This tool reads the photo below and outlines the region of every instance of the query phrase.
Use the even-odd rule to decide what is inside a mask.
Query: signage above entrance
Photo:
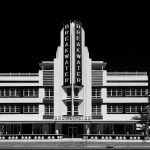
[[[92,120],[92,117],[90,116],[55,116],[55,119],[53,120],[64,121],[66,120],[67,121],[87,121]]]

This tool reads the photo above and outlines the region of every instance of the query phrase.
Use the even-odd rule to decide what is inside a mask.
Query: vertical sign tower
[[[71,70],[70,66],[71,68],[70,63],[70,22],[65,22],[64,27],[64,85],[67,86],[65,85],[70,85],[70,68]]]
[[[81,86],[82,84],[82,28],[81,30],[82,24],[80,22],[76,21],[75,22],[75,84]]]
[[[69,22],[65,22],[64,25],[64,43],[63,47],[64,51],[64,70],[63,87],[67,94],[67,97],[70,93],[71,99],[71,111],[72,117],[74,114],[74,98],[75,88],[77,92],[78,91],[81,91],[76,89],[78,88],[81,89],[82,85],[82,26],[81,22],[77,21],[74,21],[74,23]],[[77,94],[79,93],[75,93]]]

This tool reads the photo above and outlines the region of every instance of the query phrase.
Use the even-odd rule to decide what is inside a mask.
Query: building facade
[[[7,138],[16,135],[23,137],[26,135],[49,135],[50,139],[52,137],[56,138],[61,137],[68,138],[72,137],[77,138],[83,137],[83,135],[99,135],[110,134],[114,135],[121,134],[141,134],[141,127],[144,120],[143,118],[147,115],[146,107],[148,104],[148,79],[147,72],[110,72],[105,69],[106,65],[106,62],[100,61],[93,61],[89,56],[88,48],[85,45],[85,34],[81,22],[75,21],[73,22],[65,22],[61,34],[61,42],[56,53],[56,58],[52,61],[44,61],[38,65],[40,65],[40,69],[38,73],[0,73],[0,135]]]

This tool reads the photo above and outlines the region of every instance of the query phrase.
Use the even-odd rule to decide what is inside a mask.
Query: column
[[[90,124],[86,124],[86,134],[89,135],[90,133]]]
[[[55,134],[57,134],[58,136],[59,132],[59,124],[56,123],[55,126]]]

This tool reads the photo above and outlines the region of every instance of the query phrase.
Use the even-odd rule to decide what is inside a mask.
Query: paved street
[[[73,139],[67,140],[69,139],[65,139],[61,140],[53,140],[49,141],[47,140],[43,140],[21,141],[0,141],[0,149],[125,149],[123,150],[128,149],[150,149],[150,141],[120,141],[110,140],[104,141],[96,140],[88,140],[88,141],[80,139],[80,140]]]

